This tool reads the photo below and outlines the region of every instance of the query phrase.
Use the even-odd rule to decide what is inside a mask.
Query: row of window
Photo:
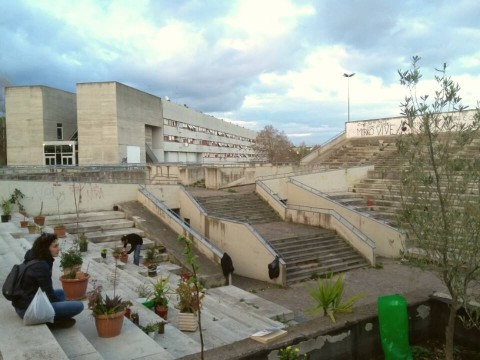
[[[248,146],[242,145],[215,141],[200,139],[186,138],[178,136],[170,135],[164,135],[164,142],[175,142],[187,144],[203,145],[208,146],[217,146],[221,147],[234,148],[244,150],[248,150],[249,148]]]
[[[250,154],[230,153],[203,153],[203,158],[252,158],[256,156],[254,154]]]
[[[205,133],[213,135],[226,137],[230,139],[233,139],[248,142],[254,143],[254,139],[252,139],[236,135],[231,134],[216,130],[212,129],[208,129],[203,127],[198,126],[189,124],[182,122],[169,119],[164,119],[164,125],[175,127],[192,131]]]

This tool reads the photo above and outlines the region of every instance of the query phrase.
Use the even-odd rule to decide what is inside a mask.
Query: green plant
[[[128,301],[123,301],[119,296],[115,296],[111,299],[107,294],[104,298],[102,295],[102,286],[96,286],[92,291],[87,294],[88,303],[88,307],[92,312],[92,316],[103,315],[109,315],[117,313],[124,310],[132,303]]]
[[[12,204],[9,199],[7,200],[3,200],[1,204],[3,215],[10,215],[12,211]]]
[[[188,284],[192,284],[194,288],[196,299],[196,303],[198,306],[198,312],[197,319],[200,337],[200,343],[201,347],[200,356],[201,360],[205,359],[204,358],[204,346],[202,325],[201,321],[202,317],[201,314],[200,301],[201,297],[200,292],[200,288],[201,286],[197,278],[199,268],[192,250],[192,242],[185,237],[181,235],[176,239],[184,243],[184,256],[188,265],[190,266],[193,276],[188,280]]]
[[[153,300],[155,305],[166,306],[168,306],[168,299],[167,295],[171,293],[172,293],[170,288],[169,281],[170,277],[169,276],[165,278],[163,276],[159,276],[159,277],[155,283],[152,282],[153,288],[151,294],[151,300]]]
[[[154,264],[158,262],[158,249],[155,245],[154,247],[149,248],[146,250],[144,258],[143,257],[144,262],[151,263],[149,264]]]
[[[334,314],[338,312],[341,313],[348,313],[352,312],[352,308],[354,303],[364,296],[364,294],[358,294],[342,302],[344,287],[343,275],[338,275],[337,280],[333,280],[333,273],[328,278],[319,280],[316,285],[316,288],[310,288],[309,291],[310,296],[315,302],[314,307],[310,309],[311,312],[316,313],[322,311],[325,316],[329,316],[333,323],[335,321]]]
[[[202,293],[198,298],[195,290],[195,286],[187,281],[180,280],[177,287],[175,291],[179,300],[176,307],[180,312],[189,313],[195,313],[198,311],[200,302],[204,295]]]
[[[25,209],[21,201],[25,196],[18,188],[15,188],[10,198],[10,202],[12,205],[15,204],[18,206],[19,211],[25,211]]]
[[[150,322],[145,327],[144,325],[143,330],[145,333],[149,333],[157,331],[158,327],[158,325],[159,324]]]
[[[78,236],[77,241],[77,243],[78,247],[81,252],[86,252],[88,248],[88,241],[86,235],[83,233],[82,233]]]
[[[400,83],[406,87],[407,95],[401,106],[401,114],[406,118],[401,136],[396,136],[396,147],[403,160],[402,170],[399,174],[398,188],[395,192],[399,197],[401,207],[397,222],[407,229],[409,237],[415,240],[415,246],[421,250],[422,256],[417,256],[417,261],[432,268],[437,271],[451,298],[447,325],[445,331],[445,359],[453,359],[455,333],[457,313],[462,307],[468,315],[473,309],[472,304],[480,300],[476,289],[480,275],[479,257],[480,249],[479,235],[480,231],[480,203],[477,196],[463,196],[471,190],[477,189],[480,182],[479,161],[478,156],[466,155],[462,150],[474,145],[480,134],[480,107],[467,113],[460,97],[460,86],[446,75],[446,63],[437,72],[435,79],[437,86],[432,97],[426,94],[419,94],[418,86],[422,77],[419,68],[420,57],[416,56],[412,58],[412,66],[407,71],[399,71]]]
[[[280,349],[278,353],[279,357],[277,358],[280,360],[297,360],[308,359],[307,355],[305,354],[302,356],[299,355],[299,349],[297,348],[292,348],[291,346],[287,346],[287,347]]]
[[[65,251],[62,251],[60,258],[60,267],[65,270],[65,269],[72,268],[78,265],[82,265],[83,263],[83,259],[81,254],[78,249],[73,248],[71,248]]]
[[[140,298],[144,298],[149,299],[152,294],[152,286],[146,283],[142,283],[135,288],[135,291]]]

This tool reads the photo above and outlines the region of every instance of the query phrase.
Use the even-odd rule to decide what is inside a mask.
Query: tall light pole
[[[356,74],[354,73],[349,74],[345,73],[344,73],[343,76],[347,78],[347,89],[348,107],[348,122],[350,122],[350,106],[349,89],[349,82],[350,78],[354,76]]]

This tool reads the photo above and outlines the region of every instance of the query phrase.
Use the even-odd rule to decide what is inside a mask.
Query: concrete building
[[[24,86],[20,87],[10,87],[6,89],[6,117],[7,165],[53,165],[57,164],[70,165],[76,165],[76,143],[75,139],[77,127],[76,98],[75,94],[68,92],[44,86]]]
[[[256,132],[196,111],[169,101],[116,82],[102,82],[98,83],[77,83],[77,94],[70,93],[42,86],[14,87],[7,88],[6,95],[7,139],[8,165],[78,165],[133,163],[170,163],[174,162],[197,163],[242,162],[256,160],[252,146],[256,136]]]

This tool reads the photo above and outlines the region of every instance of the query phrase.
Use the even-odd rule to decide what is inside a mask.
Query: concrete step
[[[94,221],[82,222],[78,224],[78,229],[76,223],[65,224],[65,227],[67,232],[72,234],[81,233],[110,230],[117,229],[130,228],[134,226],[134,222],[123,218],[118,219],[102,220]]]
[[[144,234],[143,230],[135,228],[127,228],[125,229],[116,229],[105,231],[98,231],[87,233],[85,234],[88,240],[88,241],[96,243],[116,241],[118,239],[119,243],[122,236],[127,234],[134,233],[143,236]]]
[[[283,256],[282,257],[287,264],[292,263],[319,259],[326,259],[330,257],[347,255],[354,254],[358,256],[353,250],[352,248],[347,245],[343,245],[345,246],[327,250],[311,251]]]
[[[120,211],[100,211],[96,212],[87,212],[79,213],[79,222],[98,221],[105,220],[120,219],[125,218],[124,213]],[[61,214],[60,216],[56,215],[51,215],[45,216],[45,225],[55,225],[60,223],[64,225],[69,224],[76,224],[77,220],[77,213],[71,214]]]
[[[68,359],[77,359],[100,360],[104,359],[91,343],[88,340],[83,334],[77,326],[72,327],[67,329],[56,329],[50,330],[58,343],[64,351],[68,357]],[[93,318],[90,320],[94,321]]]
[[[334,274],[360,268],[368,267],[368,264],[366,262],[362,263],[358,262],[359,263],[345,264],[339,264],[335,266],[331,266],[314,268],[302,271],[293,272],[289,273],[287,268],[287,282],[290,283],[297,282],[305,280],[310,279],[314,276],[326,276],[332,273]]]
[[[47,325],[24,326],[22,321],[15,312],[10,302],[5,299],[0,294],[0,316],[2,320],[0,322],[0,345],[1,357],[3,360],[36,359],[68,360],[69,358],[50,331]]]

